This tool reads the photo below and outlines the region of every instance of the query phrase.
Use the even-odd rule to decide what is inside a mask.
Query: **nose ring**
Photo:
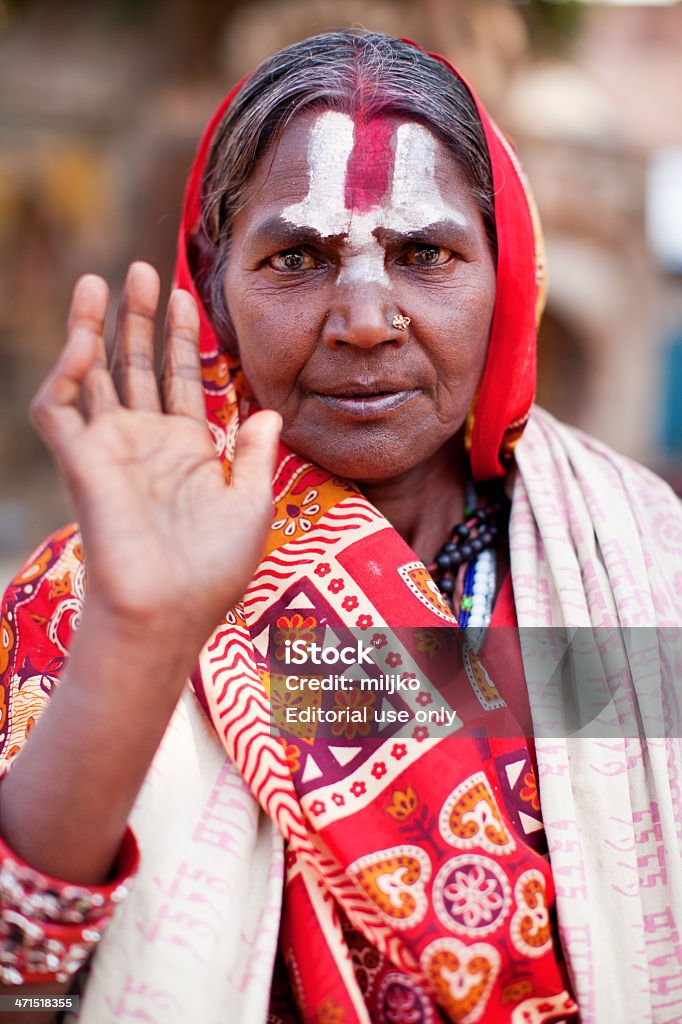
[[[405,331],[411,322],[411,318],[407,316],[401,314],[397,314],[393,317],[392,324],[393,328],[401,331]]]

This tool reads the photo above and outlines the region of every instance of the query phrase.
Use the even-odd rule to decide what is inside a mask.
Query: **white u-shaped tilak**
[[[354,122],[348,115],[329,111],[319,116],[312,128],[308,150],[310,173],[309,192],[303,200],[284,209],[283,217],[295,226],[312,228],[323,237],[346,234],[349,252],[338,275],[338,284],[372,281],[388,285],[389,281],[385,265],[385,250],[374,234],[379,226],[403,233],[418,230],[446,218],[464,225],[466,221],[462,214],[444,202],[435,179],[436,140],[426,128],[414,122],[401,124],[397,131],[395,156],[391,186],[381,204],[365,213],[348,210],[345,205],[345,192],[347,165],[353,149],[355,129]]]

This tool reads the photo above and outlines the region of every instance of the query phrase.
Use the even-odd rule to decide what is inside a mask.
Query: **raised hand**
[[[70,490],[83,535],[88,577],[87,606],[117,625],[157,638],[181,636],[195,654],[225,612],[239,600],[258,562],[272,510],[271,485],[280,419],[276,412],[260,412],[249,419],[239,433],[232,485],[227,486],[206,424],[198,348],[199,319],[194,299],[186,292],[175,290],[168,305],[162,377],[159,386],[154,373],[153,340],[159,293],[158,275],[150,265],[136,262],[129,271],[119,312],[112,362],[108,366],[103,335],[109,295],[105,281],[91,274],[80,279],[73,293],[66,346],[32,404],[35,424],[54,454]]]
[[[84,540],[88,580],[83,620],[73,641],[67,670],[0,789],[0,821],[5,841],[34,867],[68,881],[99,882],[109,875],[131,809],[200,650],[221,617],[239,599],[256,567],[272,512],[271,484],[280,416],[266,411],[251,417],[240,432],[231,487],[226,484],[205,420],[198,350],[198,313],[190,295],[175,291],[169,303],[165,334],[164,370],[158,387],[153,369],[153,332],[159,293],[158,277],[151,266],[137,263],[130,269],[119,314],[112,365],[107,364],[103,335],[109,293],[103,279],[86,275],[75,287],[65,348],[33,403],[35,422],[54,454],[72,493]]]

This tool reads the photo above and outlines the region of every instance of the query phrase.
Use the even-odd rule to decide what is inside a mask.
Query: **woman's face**
[[[420,123],[392,115],[360,121],[333,111],[313,111],[297,116],[260,161],[254,173],[252,198],[234,220],[225,284],[227,303],[238,341],[242,366],[260,406],[278,410],[283,418],[283,439],[292,449],[334,473],[363,483],[394,479],[435,455],[462,427],[483,370],[495,297],[495,269],[483,221],[464,174],[443,143]],[[406,331],[392,325],[397,314],[411,318]]]

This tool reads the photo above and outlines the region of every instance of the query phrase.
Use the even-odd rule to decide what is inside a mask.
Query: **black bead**
[[[493,540],[497,538],[498,534],[498,530],[497,525],[493,524],[490,527],[488,532],[490,533]]]
[[[443,594],[448,595],[453,594],[455,584],[453,579],[450,577],[444,577],[439,583],[439,588]]]
[[[436,558],[436,564],[441,571],[448,571],[451,567],[451,558],[448,554],[440,553]]]
[[[474,511],[474,516],[479,523],[483,522],[487,519],[488,513],[487,509],[483,508],[479,508]]]
[[[472,546],[468,543],[466,543],[461,546],[459,553],[461,556],[462,560],[469,560],[472,555]]]
[[[464,559],[460,549],[458,549],[451,557],[452,568],[455,569],[460,566]]]
[[[473,553],[476,554],[480,553],[483,549],[484,543],[481,537],[477,537],[470,541],[470,546]]]
[[[461,523],[456,526],[454,530],[454,534],[458,537],[464,539],[468,538],[470,533],[470,528],[463,523]]]
[[[481,539],[485,546],[490,546],[494,539],[494,537],[490,529],[488,529],[481,535]]]
[[[458,549],[456,544],[449,540],[443,547],[443,552],[448,555],[452,556]]]

